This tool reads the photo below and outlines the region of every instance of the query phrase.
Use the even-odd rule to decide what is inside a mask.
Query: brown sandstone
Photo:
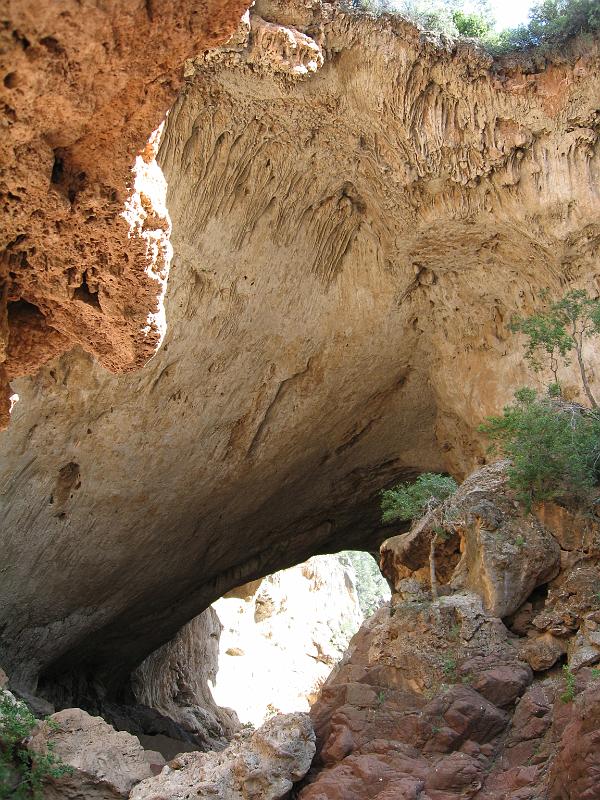
[[[596,293],[599,61],[597,43],[576,42],[560,57],[496,61],[470,45],[427,37],[399,19],[362,19],[313,1],[299,4],[261,2],[227,48],[196,58],[183,91],[168,116],[158,158],[166,179],[175,255],[165,302],[168,327],[163,345],[145,368],[126,376],[112,376],[83,347],[112,369],[137,361],[133,334],[147,310],[143,269],[125,265],[118,211],[125,194],[120,181],[97,175],[110,151],[110,173],[122,177],[171,96],[172,70],[197,40],[157,15],[127,16],[122,56],[97,81],[114,115],[102,122],[91,113],[89,130],[43,144],[44,171],[19,163],[75,222],[60,240],[44,229],[45,212],[28,226],[45,239],[32,258],[81,242],[84,258],[69,250],[68,268],[76,269],[68,292],[57,272],[47,272],[62,316],[56,330],[82,346],[48,363],[33,377],[12,381],[20,399],[0,440],[3,576],[0,586],[0,658],[16,684],[66,697],[98,685],[116,694],[138,664],[225,591],[325,550],[380,544],[378,490],[426,469],[464,476],[485,454],[475,426],[528,380],[519,342],[506,329],[512,313],[532,310],[541,287],[583,286]],[[110,263],[101,277],[85,259],[93,235],[76,210],[112,221],[97,238]],[[18,55],[23,69],[37,52],[49,72],[64,59],[24,31],[32,43]],[[53,310],[29,284],[23,300],[40,306],[51,326]],[[52,185],[52,146],[68,151]],[[147,65],[156,96],[138,79],[135,64]],[[35,195],[15,207],[17,216],[42,207]],[[96,48],[75,29],[72,37],[84,54]],[[132,323],[101,325],[100,314],[123,320],[126,306]],[[69,47],[59,28],[38,32]],[[139,264],[136,240],[130,240],[129,265]],[[568,392],[577,394],[575,374],[564,375]],[[62,117],[49,106],[39,124]],[[97,186],[117,189],[116,205]],[[39,323],[36,334],[61,350]],[[21,263],[28,241],[21,241],[14,259]],[[524,579],[519,594],[544,577]],[[129,42],[141,61],[126,61]],[[122,93],[149,106],[121,103]],[[149,212],[151,231],[162,225]],[[593,383],[599,366],[591,353]]]

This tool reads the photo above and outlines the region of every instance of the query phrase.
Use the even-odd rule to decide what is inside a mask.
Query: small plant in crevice
[[[456,659],[452,656],[448,656],[443,660],[442,665],[442,671],[444,675],[449,681],[453,683],[457,682],[457,664]]]
[[[562,668],[565,688],[564,691],[560,696],[561,701],[566,704],[572,702],[575,696],[576,686],[576,679],[569,665],[565,664]]]
[[[58,778],[72,773],[72,768],[64,764],[53,752],[52,742],[47,743],[46,754],[30,753],[26,746],[26,742],[39,722],[23,702],[14,699],[7,692],[0,692],[0,798],[15,800],[41,800],[43,796],[43,781],[48,778]],[[52,729],[58,729],[57,725],[50,720],[46,720],[46,724]]]

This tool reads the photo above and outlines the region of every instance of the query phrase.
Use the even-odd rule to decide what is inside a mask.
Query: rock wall
[[[471,474],[448,505],[448,533],[458,541],[438,554],[441,579],[438,600],[432,595],[428,569],[424,571],[417,539],[431,540],[433,520],[429,514],[411,532],[388,540],[382,547],[384,569],[396,590],[390,607],[381,610],[356,634],[344,659],[329,678],[311,712],[317,734],[317,758],[300,800],[387,800],[392,797],[407,800],[538,800],[580,800],[600,795],[597,743],[600,739],[600,672],[592,666],[600,662],[600,644],[595,634],[598,617],[598,599],[589,589],[600,582],[600,523],[551,505],[538,508],[535,515],[525,515],[507,485],[502,463]],[[549,652],[548,639],[557,643],[552,658],[543,660],[538,655]]]
[[[244,0],[167,1],[120,0],[87,3],[84,9],[76,0],[20,0],[3,5],[0,38],[0,103],[3,135],[0,144],[0,205],[4,217],[0,242],[0,427],[8,421],[9,380],[34,372],[44,362],[78,344],[113,372],[139,367],[153,354],[161,334],[162,297],[168,270],[168,216],[149,184],[135,186],[132,170],[139,154],[138,174],[153,160],[153,146],[146,144],[173,101],[182,82],[183,60],[231,36],[247,6]]]
[[[19,684],[72,693],[97,685],[115,694],[140,662],[228,589],[323,552],[356,546],[372,549],[381,541],[377,492],[383,485],[428,469],[464,476],[484,454],[474,429],[528,379],[518,343],[506,329],[511,313],[531,311],[538,289],[581,285],[597,293],[600,57],[597,42],[577,43],[554,60],[495,61],[474,47],[429,37],[398,19],[361,19],[312,0],[297,4],[258,2],[252,19],[225,49],[196,59],[183,92],[169,114],[158,156],[167,182],[174,257],[165,304],[168,328],[162,347],[150,363],[133,375],[113,376],[79,348],[47,364],[33,377],[12,382],[20,397],[0,444],[3,575],[0,585],[0,658]],[[598,387],[598,363],[592,353],[592,380]],[[576,395],[576,380],[566,375],[567,390]]]
[[[132,687],[136,702],[155,710],[177,723],[190,735],[196,746],[203,750],[223,749],[239,726],[236,714],[225,708],[219,708],[215,702],[209,683],[214,684],[219,667],[219,649],[222,626],[215,611],[211,607],[184,626],[172,640],[147,657],[132,675]],[[222,705],[233,705],[226,701]]]
[[[363,619],[352,574],[333,556],[317,556],[302,564],[267,577],[260,582],[239,589],[219,600],[212,606],[223,626],[219,644],[218,665],[212,693],[217,704],[234,708],[242,723],[262,724],[271,714],[308,711],[320,687],[343,654],[351,637],[358,629]]]

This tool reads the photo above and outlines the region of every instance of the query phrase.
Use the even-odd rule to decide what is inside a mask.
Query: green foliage
[[[600,678],[600,669],[596,668],[592,668],[591,671],[591,676],[593,679],[597,679]]]
[[[580,34],[597,34],[600,30],[600,7],[597,0],[543,0],[531,8],[528,24],[501,33],[490,42],[492,49],[498,52],[506,52],[511,50],[538,47],[546,49],[563,45],[570,39]]]
[[[469,13],[459,10],[453,12],[452,18],[458,32],[462,36],[480,39],[484,39],[492,35],[493,27],[493,21],[487,16],[481,13]]]
[[[572,702],[575,696],[576,686],[576,682],[575,677],[569,665],[564,665],[562,669],[565,683],[565,689],[560,698],[563,703],[568,703]]]
[[[600,5],[597,0],[542,0],[532,7],[527,24],[498,33],[494,29],[493,17],[488,0],[470,3],[459,0],[345,0],[344,4],[347,9],[375,14],[392,13],[401,15],[426,29],[443,33],[453,37],[464,36],[477,39],[490,51],[498,54],[535,47],[545,49],[560,46],[579,34],[597,34],[600,30]]]
[[[522,333],[527,341],[525,356],[536,373],[548,366],[555,380],[548,392],[555,396],[560,395],[560,386],[558,371],[560,364],[569,364],[569,353],[575,351],[584,390],[593,407],[598,407],[589,386],[583,356],[583,348],[585,340],[600,334],[600,299],[592,299],[585,290],[570,290],[559,300],[548,304],[541,312],[524,318],[516,317],[511,324],[511,331]],[[542,299],[547,302],[547,292],[543,292]]]
[[[510,459],[512,463],[508,470],[509,484],[529,506],[532,500],[545,500],[555,498],[574,498],[584,501],[588,499],[600,476],[600,417],[597,413],[564,404],[546,397],[539,398],[534,390],[526,388],[515,393],[515,403],[505,407],[502,416],[490,417],[479,429],[495,443],[493,449]]]
[[[397,521],[409,521],[419,517],[429,508],[437,505],[457,491],[457,483],[450,477],[435,473],[423,473],[412,483],[402,483],[390,489],[381,491],[381,499],[382,521],[386,523]]]
[[[452,682],[456,682],[457,678],[457,663],[455,657],[449,656],[443,660],[442,665],[442,670],[445,676],[448,680]]]
[[[25,745],[25,741],[31,734],[38,721],[31,713],[24,703],[14,700],[9,694],[0,691],[0,799],[10,798],[14,800],[41,800],[43,794],[42,783],[48,777],[58,778],[71,773],[72,769],[62,763],[52,751],[51,743],[47,744],[47,754],[30,754]]]
[[[382,602],[389,599],[390,595],[389,586],[380,571],[377,562],[368,552],[360,551],[345,551],[338,554],[338,558],[343,565],[352,569],[356,577],[356,586],[359,603],[363,615],[368,618],[381,606]]]

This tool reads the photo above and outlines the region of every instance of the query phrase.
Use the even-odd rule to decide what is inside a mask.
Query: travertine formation
[[[209,608],[185,625],[172,639],[146,658],[132,675],[132,689],[137,703],[155,710],[178,724],[188,736],[192,746],[186,749],[223,749],[239,725],[236,714],[225,708],[219,708],[213,697],[209,683],[214,685],[219,667],[219,648],[222,626],[213,608]],[[177,748],[184,749],[182,742],[173,741],[171,747],[177,752]],[[155,739],[156,747],[166,743],[161,739]],[[153,740],[145,738],[144,745],[150,744]],[[226,701],[222,705],[232,705]]]
[[[390,608],[381,609],[356,635],[346,656],[328,680],[311,712],[317,734],[318,755],[305,788],[299,794],[301,800],[558,800],[592,800],[600,795],[599,749],[600,735],[600,671],[592,665],[600,663],[598,596],[589,592],[593,576],[597,587],[600,582],[600,523],[551,505],[537,508],[535,515],[525,515],[506,484],[502,463],[473,473],[448,505],[448,541],[456,540],[439,554],[439,599],[431,597],[429,571],[422,568],[415,538],[431,538],[430,515],[411,532],[388,540],[382,548],[384,568],[396,589]],[[545,639],[548,630],[560,645],[555,659],[541,663],[531,657],[532,646]],[[506,587],[493,580],[501,553],[511,554],[512,569],[503,569]],[[559,562],[542,576],[548,549],[558,551]],[[513,615],[500,619],[497,610],[508,590],[511,599],[503,607],[517,609]],[[523,594],[523,581],[510,582],[513,575],[538,575],[529,581],[529,595]],[[568,653],[565,669],[554,667],[555,660]]]
[[[162,297],[168,272],[170,223],[152,181],[142,180],[154,153],[149,137],[161,122],[183,81],[183,60],[230,37],[248,5],[246,0],[115,0],[107,4],[94,0],[83,7],[77,0],[15,0],[3,6],[0,33],[0,206],[2,217],[0,240],[0,429],[8,422],[8,381],[34,371],[49,358],[80,345],[114,373],[141,366],[154,351],[161,334]],[[131,174],[138,155],[137,176]]]
[[[597,293],[600,57],[597,42],[575,42],[561,57],[496,61],[471,45],[430,38],[399,19],[375,19],[343,14],[328,3],[259,1],[251,18],[224,49],[197,58],[187,67],[188,81],[166,122],[158,159],[166,178],[174,255],[166,299],[167,334],[157,355],[136,374],[113,376],[79,347],[12,385],[20,397],[0,442],[1,533],[0,660],[17,684],[64,698],[100,688],[111,696],[126,685],[132,669],[228,589],[328,550],[380,544],[378,489],[427,469],[464,476],[485,453],[475,429],[485,414],[496,411],[528,378],[519,343],[506,327],[512,313],[532,310],[539,290],[581,286]],[[94,335],[122,328],[101,325],[97,305],[141,309],[125,265],[113,293],[107,281],[98,285],[83,250],[68,257],[81,303]],[[70,154],[56,170],[56,201],[90,210],[78,160]],[[131,45],[156,76],[159,49],[133,19]],[[128,163],[108,140],[97,123],[92,128],[114,165]],[[136,261],[136,242],[126,251],[110,237],[101,250]],[[66,334],[111,365],[103,345],[92,346],[65,327]],[[87,223],[78,217],[77,230],[65,227],[66,243],[79,242]],[[578,392],[573,374],[563,375],[568,392]],[[598,389],[598,363],[590,353],[592,380]],[[56,245],[49,233],[35,258]]]

